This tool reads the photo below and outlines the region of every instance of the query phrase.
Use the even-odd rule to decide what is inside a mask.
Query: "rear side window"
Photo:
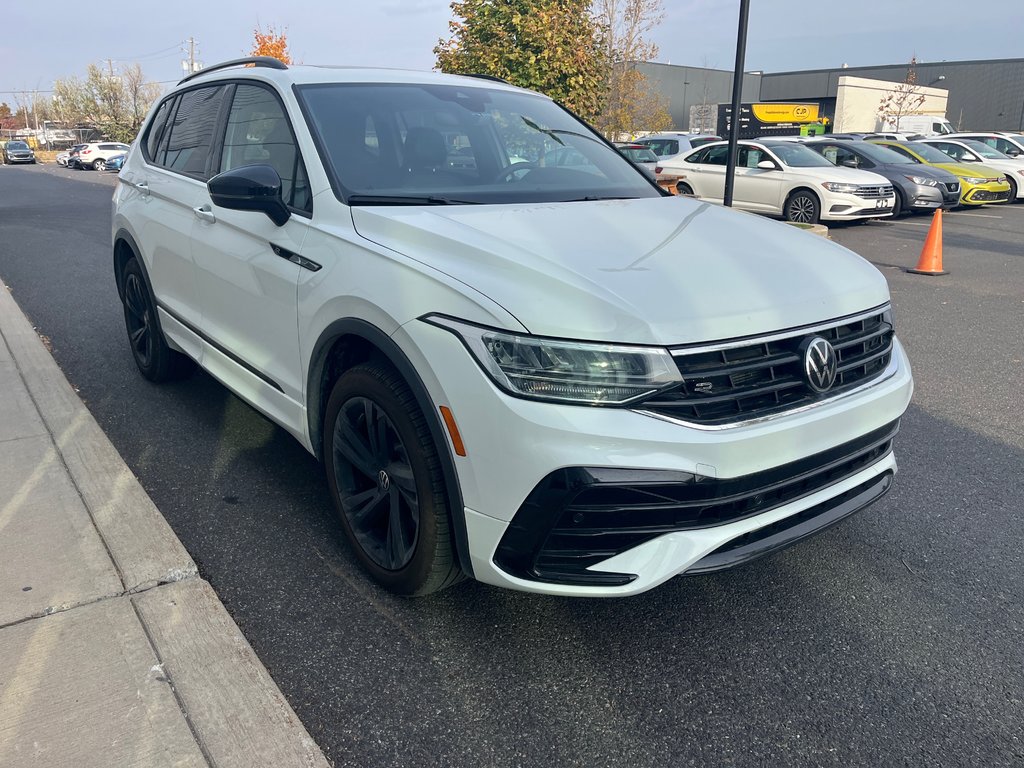
[[[162,102],[158,109],[156,114],[147,129],[143,142],[143,153],[148,161],[158,164],[163,164],[162,152],[158,157],[158,150],[165,136],[171,109],[176,97],[171,97]]]
[[[182,94],[170,128],[170,133],[162,165],[171,170],[202,179],[208,176],[207,168],[222,103],[223,87],[217,86],[188,91]]]

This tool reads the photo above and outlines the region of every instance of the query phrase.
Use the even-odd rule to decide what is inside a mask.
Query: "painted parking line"
[[[987,218],[1000,219],[1004,217],[995,215],[989,214],[985,214],[970,212],[950,212],[943,215],[950,216],[969,216],[973,218]]]

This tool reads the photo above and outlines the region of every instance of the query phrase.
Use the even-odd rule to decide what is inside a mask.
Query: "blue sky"
[[[429,69],[434,64],[433,47],[446,32],[451,13],[447,0],[306,0],[286,6],[279,0],[179,0],[168,2],[109,0],[91,6],[57,0],[42,6],[14,2],[5,12],[5,32],[0,41],[0,101],[15,102],[10,91],[51,89],[54,79],[83,74],[89,62],[140,63],[151,81],[176,81],[181,75],[182,44],[191,36],[198,40],[201,60],[210,63],[244,55],[251,45],[253,27],[272,25],[287,32],[292,54],[299,62]],[[1024,57],[1024,1],[993,0],[974,6],[961,0],[930,0],[926,3],[899,0],[867,5],[818,0],[752,0],[746,69],[774,71],[907,62],[913,54],[923,61]],[[664,0],[666,18],[651,38],[660,46],[659,62],[732,69],[739,0]]]

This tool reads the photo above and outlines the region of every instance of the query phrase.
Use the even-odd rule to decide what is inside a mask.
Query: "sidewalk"
[[[213,591],[127,466],[75,393],[0,280],[0,764],[6,768],[117,766],[302,767],[329,765]]]

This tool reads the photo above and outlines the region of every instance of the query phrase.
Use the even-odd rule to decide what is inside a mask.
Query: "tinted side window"
[[[703,162],[707,164],[727,166],[728,150],[728,145],[721,145],[719,146],[711,147],[708,151]]]
[[[143,142],[143,153],[147,160],[161,165],[163,158],[157,156],[161,142],[166,133],[167,123],[175,97],[171,97],[161,103],[153,119],[147,129]]]
[[[701,163],[705,162],[707,156],[710,150],[706,149],[694,153],[686,157],[685,161],[689,163]]]
[[[222,101],[223,87],[217,86],[188,91],[182,94],[174,118],[163,164],[169,169],[202,179],[207,178],[207,166]]]
[[[228,119],[220,166],[220,172],[247,165],[264,164],[272,166],[282,179],[282,198],[291,207],[307,211],[311,209],[311,198],[305,169],[287,118],[279,101],[269,89],[259,86],[243,84],[237,86]]]

